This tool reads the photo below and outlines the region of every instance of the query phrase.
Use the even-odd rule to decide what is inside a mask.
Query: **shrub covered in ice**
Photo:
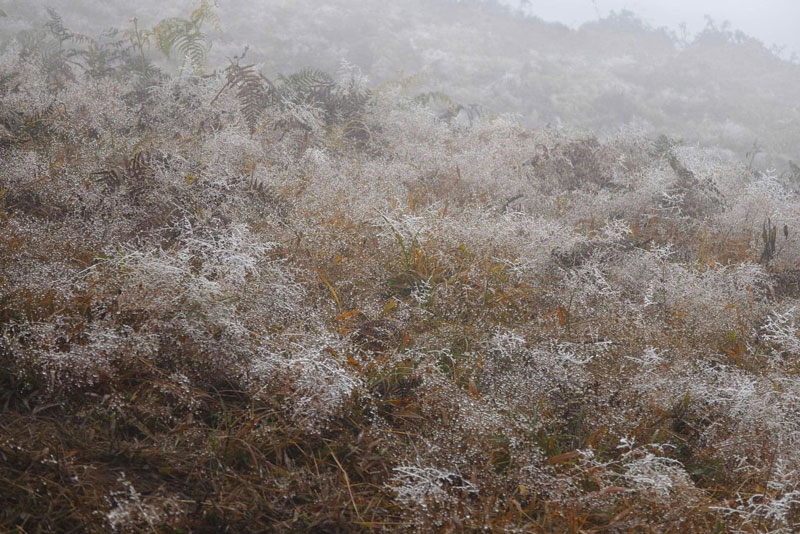
[[[270,521],[277,530],[533,531],[796,532],[800,497],[798,338],[798,198],[785,176],[755,172],[719,151],[685,145],[629,128],[601,139],[554,129],[526,129],[507,116],[441,117],[403,82],[370,89],[358,71],[345,65],[337,77],[311,70],[272,79],[239,56],[215,74],[170,76],[151,65],[151,52],[132,29],[119,56],[85,39],[66,40],[47,57],[26,55],[22,40],[0,51],[0,407],[0,499],[43,514],[43,502],[94,531],[235,530]],[[89,49],[110,54],[106,71],[91,70]],[[28,528],[0,513],[0,528]]]

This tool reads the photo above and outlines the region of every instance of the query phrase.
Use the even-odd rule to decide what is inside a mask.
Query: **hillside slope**
[[[80,39],[54,14],[40,32],[6,43],[0,56],[0,530],[12,532],[638,532],[795,532],[800,524],[800,339],[797,327],[800,311],[800,199],[789,178],[751,169],[724,150],[697,147],[628,127],[601,139],[550,128],[527,128],[506,117],[476,116],[470,126],[442,119],[403,82],[371,87],[355,68],[342,69],[334,76],[306,69],[281,78],[260,74],[243,60],[203,66],[191,24],[169,45],[187,52],[179,73],[159,70],[143,33]]]

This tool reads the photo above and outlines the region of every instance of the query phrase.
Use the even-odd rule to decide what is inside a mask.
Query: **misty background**
[[[601,136],[631,127],[654,137],[662,134],[685,143],[720,147],[757,168],[797,173],[793,162],[800,161],[800,109],[795,98],[800,92],[800,38],[793,27],[800,18],[800,6],[789,1],[731,2],[564,0],[406,0],[394,3],[383,0],[289,0],[262,2],[219,0],[220,27],[206,29],[213,40],[208,63],[209,71],[220,70],[247,48],[246,63],[254,63],[269,77],[307,66],[335,74],[345,63],[361,70],[374,88],[397,82],[443,117],[467,128],[477,115],[508,114],[526,126],[564,128]],[[58,10],[68,28],[94,35],[109,27],[129,28],[134,17],[143,28],[167,17],[185,16],[192,8],[192,0],[165,3],[148,0],[136,3],[62,0],[14,2],[0,2],[6,16],[0,20],[0,29],[6,37],[26,31],[47,19],[46,6]]]
[[[740,30],[762,41],[770,47],[784,48],[783,52],[789,54],[800,51],[800,35],[797,31],[796,21],[800,19],[800,4],[791,0],[765,0],[757,2],[722,0],[704,0],[700,1],[682,0],[665,1],[661,0],[503,0],[507,5],[548,21],[557,21],[575,28],[587,22],[608,16],[611,11],[632,11],[653,27],[667,27],[679,31],[684,24],[688,33],[693,35],[704,29],[707,16],[717,21],[728,21],[733,28]]]

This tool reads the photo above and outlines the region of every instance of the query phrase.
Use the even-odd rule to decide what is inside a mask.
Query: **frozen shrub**
[[[441,503],[451,498],[451,495],[461,498],[466,495],[477,494],[477,488],[460,474],[431,467],[424,468],[413,465],[394,467],[394,475],[391,480],[390,488],[395,492],[399,501],[407,505],[417,506],[425,509],[431,501]]]
[[[339,414],[361,383],[360,378],[351,376],[345,367],[346,363],[336,356],[346,350],[341,341],[334,338],[309,338],[303,342],[295,342],[288,344],[282,351],[275,347],[271,351],[263,350],[255,356],[247,373],[251,394],[256,398],[269,398],[278,389],[286,389],[290,393],[283,408],[299,420],[304,428],[317,432],[324,430],[326,422]]]
[[[632,440],[622,438],[617,448],[622,453],[619,459],[614,462],[614,466],[618,467],[616,483],[631,487],[635,491],[652,492],[662,497],[674,496],[680,499],[691,500],[694,491],[692,483],[682,464],[678,461],[664,456],[665,446],[643,447],[637,447]]]
[[[131,327],[115,327],[111,325],[92,325],[84,327],[75,319],[65,320],[33,325],[26,330],[24,335],[12,339],[9,348],[25,356],[18,359],[18,365],[29,369],[48,392],[55,395],[87,387],[114,376],[116,368],[127,360],[138,358],[153,358],[158,348],[157,337],[151,334],[135,332]]]
[[[741,521],[734,532],[751,532],[755,529],[760,532],[765,532],[771,534],[782,534],[792,532],[797,525],[798,513],[800,513],[800,488],[795,460],[788,461],[784,458],[780,457],[775,460],[774,469],[766,483],[763,493],[758,493],[747,496],[738,495],[731,507],[713,507],[727,516],[732,516]]]
[[[798,196],[777,172],[755,173],[723,151],[683,145],[632,127],[598,138],[555,128],[527,129],[509,115],[469,116],[468,106],[441,115],[403,81],[369,89],[360,73],[345,64],[337,78],[310,69],[269,80],[259,66],[232,66],[205,76],[166,76],[148,68],[147,46],[103,76],[48,62],[62,53],[34,54],[22,40],[0,51],[0,436],[0,496],[0,529],[118,531],[296,530],[529,531],[792,532],[797,526],[800,454],[797,306]],[[758,262],[765,217],[775,226],[777,242],[770,261]],[[38,516],[74,519],[60,529],[33,521]],[[563,93],[547,104],[553,113],[567,106]],[[88,56],[75,52],[73,61],[88,67]]]
[[[106,496],[109,509],[106,518],[108,525],[114,533],[136,532],[145,529],[154,530],[167,527],[176,524],[187,511],[184,504],[177,495],[165,496],[150,495],[144,496],[138,492],[131,481],[127,479],[124,472],[120,474],[118,482],[123,486],[122,490],[112,492]]]
[[[773,355],[779,357],[786,355],[795,355],[800,354],[800,337],[798,337],[798,329],[795,323],[795,310],[793,308],[782,312],[776,310],[768,316],[766,320],[760,329],[761,338],[771,345]]]

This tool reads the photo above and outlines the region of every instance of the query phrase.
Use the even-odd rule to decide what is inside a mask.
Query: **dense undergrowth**
[[[70,34],[54,14],[47,31],[8,43],[0,59],[0,528],[9,532],[334,532],[383,531],[610,532],[794,532],[800,524],[800,392],[797,320],[800,285],[797,194],[773,173],[755,173],[721,153],[627,130],[602,140],[555,130],[527,130],[504,118],[481,118],[467,129],[440,119],[399,83],[372,88],[347,65],[334,77],[310,70],[270,81],[239,57],[218,74],[200,75],[201,50],[186,41],[203,19],[172,23],[184,37],[161,42],[168,53],[182,47],[188,64],[172,77],[153,67],[146,44],[159,34],[137,28],[117,42]]]

